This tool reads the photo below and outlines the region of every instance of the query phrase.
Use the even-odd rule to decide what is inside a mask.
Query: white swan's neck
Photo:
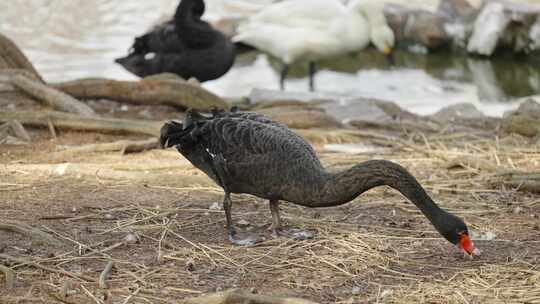
[[[348,5],[348,10],[351,12],[360,12],[367,21],[369,39],[376,47],[380,51],[386,53],[394,47],[395,39],[392,31],[388,25],[384,13],[384,3],[379,0],[352,0]]]

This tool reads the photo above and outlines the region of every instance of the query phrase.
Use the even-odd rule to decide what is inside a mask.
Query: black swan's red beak
[[[481,252],[478,248],[477,249],[467,233],[466,232],[462,232],[460,233],[459,234],[459,240],[458,247],[464,252],[471,256],[477,256],[481,254]]]

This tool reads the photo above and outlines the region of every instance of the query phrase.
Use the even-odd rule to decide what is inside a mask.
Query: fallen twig
[[[4,122],[13,120],[17,120],[23,124],[46,127],[48,126],[48,119],[52,122],[57,129],[68,129],[86,131],[91,131],[109,133],[128,133],[145,134],[155,136],[159,136],[159,131],[164,122],[156,121],[117,119],[113,118],[85,117],[80,115],[55,111],[19,111],[15,112],[0,112],[0,122]]]
[[[22,258],[15,257],[5,254],[0,254],[0,259],[4,259],[10,261],[18,263],[23,264],[29,265],[43,270],[68,276],[69,277],[85,281],[92,282],[96,283],[96,279],[83,275],[81,275],[70,272],[60,269],[56,269],[42,265],[36,262],[27,260]]]
[[[536,193],[540,193],[540,172],[504,172],[506,173],[501,173],[494,176],[489,179],[490,184],[494,186],[502,186],[502,185],[516,189],[522,191],[526,191]]]
[[[182,80],[158,78],[154,77],[149,79],[144,79],[140,81],[120,81],[105,79],[84,79],[61,83],[54,84],[53,87],[77,98],[83,99],[102,98],[136,104],[151,105],[159,105],[163,104],[185,108],[192,108],[198,110],[208,110],[214,107],[225,109],[229,108],[225,101],[216,95],[196,85],[191,84]]]
[[[48,234],[38,229],[32,227],[23,223],[12,221],[7,222],[0,222],[0,230],[10,231],[30,236],[40,241],[44,241],[51,245],[57,245],[62,243],[55,238]]]
[[[17,75],[12,78],[12,83],[17,87],[26,93],[54,109],[70,113],[76,113],[88,117],[95,116],[96,114],[92,108],[65,93],[49,87],[41,83],[21,75]]]
[[[107,284],[106,280],[107,280],[114,265],[114,261],[110,260],[106,265],[104,269],[101,273],[99,277],[98,283],[100,288],[105,289],[107,289]]]
[[[7,289],[11,289],[13,288],[15,284],[15,280],[16,276],[14,271],[10,268],[2,265],[0,265],[0,272],[4,273],[5,281],[6,282],[5,285]]]

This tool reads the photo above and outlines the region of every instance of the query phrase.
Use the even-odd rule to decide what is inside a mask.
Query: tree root
[[[44,127],[48,127],[49,121],[58,129],[67,129],[85,131],[91,131],[107,133],[127,133],[144,134],[154,136],[159,136],[161,126],[163,125],[163,122],[157,121],[133,120],[123,119],[92,117],[86,117],[79,115],[54,111],[19,111],[17,112],[0,112],[0,122],[4,122],[16,120],[25,125],[30,125]]]
[[[0,33],[0,69],[22,69],[26,70],[34,75],[38,79],[43,82],[42,78],[32,64],[20,49],[12,40]]]
[[[49,87],[39,82],[23,76],[21,75],[16,75],[12,77],[12,84],[27,94],[42,102],[46,105],[63,112],[74,113],[87,117],[96,116],[96,114],[92,108],[65,93]]]
[[[105,79],[84,79],[54,84],[53,87],[70,95],[80,99],[95,99],[100,98],[142,105],[168,105],[183,108],[191,108],[204,111],[214,108],[227,109],[229,108],[228,104],[222,99],[216,95],[198,86],[179,79],[178,80],[167,77],[153,77],[137,81],[120,81]]]
[[[0,230],[11,231],[17,233],[23,234],[34,238],[49,245],[60,245],[61,243],[59,240],[44,232],[38,229],[32,227],[26,224],[14,221],[5,221],[0,223]]]
[[[241,290],[230,290],[228,291],[211,294],[195,298],[188,299],[180,301],[181,304],[234,304],[238,303],[249,304],[317,304],[314,302],[296,298],[283,298],[267,296],[249,293]]]
[[[131,153],[135,153],[158,148],[158,138],[151,138],[149,139],[140,141],[122,140],[114,142],[108,143],[94,144],[90,144],[77,147],[70,148],[60,151],[53,153],[53,158],[61,158],[78,154],[83,154],[97,152],[110,152],[119,151],[123,155]]]

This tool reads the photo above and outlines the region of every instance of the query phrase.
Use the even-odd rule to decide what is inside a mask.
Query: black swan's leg
[[[271,227],[273,236],[276,237],[281,236],[288,237],[300,240],[310,239],[314,237],[315,233],[313,230],[304,230],[293,228],[283,228],[282,226],[281,219],[279,213],[279,200],[270,200],[269,204],[272,217],[272,225]]]
[[[272,217],[272,224],[271,226],[272,232],[274,236],[278,236],[279,235],[279,231],[281,228],[281,219],[279,213],[279,201],[277,200],[270,200],[269,203],[271,213]]]
[[[316,64],[314,61],[310,61],[309,64],[309,88],[312,93],[315,89],[314,80],[314,78],[317,68],[316,69]]]
[[[284,63],[281,71],[280,78],[280,90],[282,90],[282,92],[285,88],[285,79],[288,73],[289,68],[288,64]]]
[[[230,198],[230,193],[226,191],[225,196],[223,202],[223,208],[225,212],[226,218],[226,223],[229,236],[229,239],[233,239],[236,233],[232,220],[231,210],[232,204],[232,202]]]
[[[234,227],[232,219],[231,206],[232,208],[232,202],[230,198],[230,194],[231,192],[228,186],[228,176],[229,176],[226,165],[226,161],[224,157],[220,154],[216,155],[212,155],[213,165],[215,173],[219,180],[225,192],[225,196],[223,202],[223,207],[226,215],[227,227],[229,238],[232,244],[239,245],[252,245],[262,240],[257,235],[249,235],[244,238],[237,238],[237,233]]]

